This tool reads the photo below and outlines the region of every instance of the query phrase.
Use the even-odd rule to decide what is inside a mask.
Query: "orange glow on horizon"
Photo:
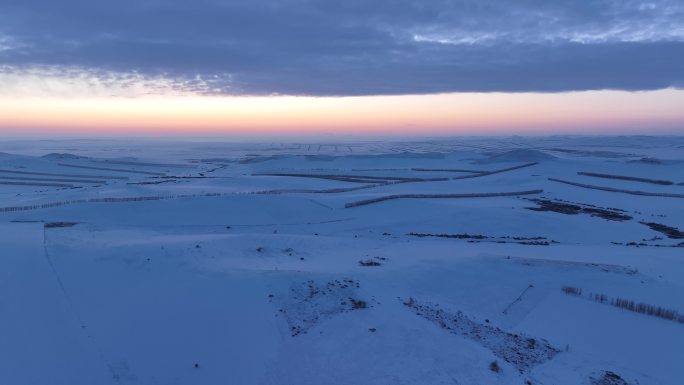
[[[0,97],[0,133],[99,133],[152,134],[159,133],[182,134],[259,133],[316,133],[333,132],[347,134],[425,134],[568,133],[586,133],[598,130],[621,130],[659,128],[672,131],[684,129],[684,91],[669,89],[649,92],[594,91],[553,94],[467,93],[428,95],[358,97],[212,97],[194,96],[119,98],[18,98]]]

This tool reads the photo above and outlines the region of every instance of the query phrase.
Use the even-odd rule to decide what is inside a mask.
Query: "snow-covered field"
[[[684,137],[509,137],[314,143],[237,143],[198,141],[48,140],[3,141],[0,145],[0,384],[16,385],[69,384],[293,384],[545,384],[682,384],[684,351]]]

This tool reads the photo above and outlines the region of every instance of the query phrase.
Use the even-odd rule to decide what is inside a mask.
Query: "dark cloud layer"
[[[46,0],[3,0],[0,4],[0,64],[12,69],[44,66],[136,73],[151,77],[163,75],[183,82],[184,86],[201,92],[251,94],[350,95],[427,93],[469,91],[557,91],[603,89],[645,90],[684,86],[684,4],[680,1],[658,0],[647,2],[612,0],[583,1],[503,0],[353,0],[341,1],[303,0],[226,1],[212,0],[120,0],[116,1]]]

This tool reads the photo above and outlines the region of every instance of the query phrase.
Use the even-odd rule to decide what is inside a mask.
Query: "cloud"
[[[223,92],[226,85],[225,80],[220,80],[220,86],[216,88],[212,85],[217,79],[205,79],[199,76],[190,78],[172,77],[161,75],[146,75],[136,72],[120,72],[74,67],[52,66],[43,65],[26,67],[6,66],[0,66],[0,96],[18,98],[47,97],[74,98],[109,97],[122,97],[127,98],[147,96],[191,96],[201,94],[213,94]]]
[[[0,53],[1,55],[3,51],[8,51],[13,50],[18,48],[18,46],[16,42],[11,37],[0,34]]]
[[[468,91],[499,91],[508,92],[590,90],[597,89],[646,90],[682,86],[684,80],[684,5],[678,0],[635,1],[631,0],[602,0],[587,2],[571,0],[546,1],[538,0],[349,0],[342,2],[315,0],[220,1],[216,0],[122,0],[114,2],[29,0],[4,0],[0,5],[0,63],[7,70],[40,72],[41,68],[64,79],[109,79],[113,73],[128,79],[121,90],[161,82],[179,92],[224,94],[357,95],[433,93]]]

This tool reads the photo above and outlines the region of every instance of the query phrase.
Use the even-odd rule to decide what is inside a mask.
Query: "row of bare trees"
[[[586,298],[601,303],[609,304],[616,307],[639,313],[644,314],[682,323],[684,323],[684,314],[679,314],[677,311],[645,303],[617,297],[612,298],[600,293],[590,293]],[[566,294],[580,297],[584,297],[581,288],[570,286],[564,286],[560,289]]]

